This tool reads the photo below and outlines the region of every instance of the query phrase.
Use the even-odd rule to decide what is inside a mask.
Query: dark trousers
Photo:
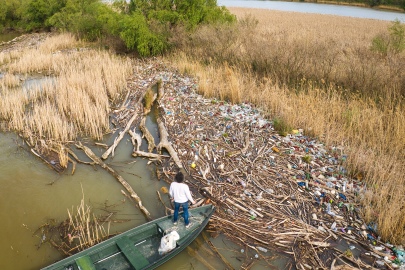
[[[183,213],[185,224],[186,225],[190,224],[189,223],[189,217],[188,206],[188,202],[182,203],[180,203],[174,202],[175,207],[174,214],[174,222],[177,222],[178,218],[179,210],[181,206],[183,209]]]

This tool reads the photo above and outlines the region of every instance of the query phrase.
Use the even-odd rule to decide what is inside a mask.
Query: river
[[[47,243],[41,245],[41,233],[34,234],[35,230],[52,219],[61,221],[67,218],[67,209],[73,209],[80,204],[80,200],[84,197],[85,203],[100,213],[106,208],[112,212],[117,212],[113,215],[116,220],[128,220],[121,223],[113,223],[112,232],[120,232],[141,224],[146,221],[144,217],[134,203],[126,199],[121,193],[122,186],[110,175],[102,169],[86,165],[78,165],[75,174],[71,174],[71,166],[64,174],[59,174],[53,171],[36,157],[22,147],[23,141],[14,133],[0,133],[0,221],[0,232],[2,233],[0,245],[0,269],[39,269],[63,257]],[[148,165],[146,160],[139,158],[131,158],[132,145],[129,138],[125,138],[115,152],[115,157],[106,162],[123,176],[140,196],[146,208],[151,212],[152,216],[157,217],[164,215],[164,207],[158,202],[156,191],[169,186],[163,181],[159,181],[156,176],[154,165]],[[303,12],[385,20],[391,21],[397,19],[405,22],[405,14],[392,12],[381,11],[365,8],[296,2],[262,1],[241,1],[219,0],[217,4],[232,7],[264,8],[284,11]],[[188,250],[184,250],[181,254],[158,269],[208,269],[196,259],[196,254]],[[241,253],[241,248],[235,245],[223,237],[209,238],[219,250],[237,269],[240,264],[240,260],[246,255]],[[214,268],[224,268],[216,257],[205,252],[204,240],[200,237],[190,246],[201,257],[205,258]],[[10,35],[0,35],[0,42],[10,40],[16,36]],[[156,129],[153,118],[148,118],[147,123],[151,130]],[[267,269],[266,264],[258,263],[252,269]],[[103,154],[103,149],[94,147],[93,151],[99,155]],[[111,144],[113,140],[113,135],[105,139],[105,143]],[[285,265],[284,261],[276,261],[276,265]]]
[[[389,21],[393,21],[397,19],[402,22],[405,22],[405,13],[394,12],[374,9],[370,8],[339,5],[324,4],[300,2],[267,1],[247,0],[217,0],[218,5],[229,7],[239,7],[252,8],[269,9],[281,11],[309,13],[331,15],[361,18],[382,20]]]
[[[63,173],[59,174],[52,170],[38,158],[26,150],[22,140],[14,133],[0,133],[0,221],[0,230],[2,234],[0,245],[0,269],[4,270],[25,269],[38,269],[64,257],[56,249],[51,246],[39,228],[43,225],[54,221],[58,224],[68,218],[67,208],[73,213],[83,197],[86,205],[90,206],[96,214],[114,213],[111,218],[117,222],[111,224],[111,233],[122,232],[146,222],[146,219],[133,202],[125,198],[120,191],[124,189],[117,180],[103,169],[87,165],[78,165],[74,174],[71,174],[72,166]],[[157,179],[155,164],[148,165],[146,159],[131,157],[133,147],[129,138],[125,137],[116,149],[114,158],[107,159],[107,163],[119,173],[133,188],[138,194],[153,217],[160,217],[165,215],[164,208],[158,199],[157,192],[163,187],[168,188],[168,184],[161,180]],[[200,235],[189,247],[167,263],[157,268],[162,270],[169,269],[191,269],[202,270],[207,269],[201,258],[217,269],[223,268],[223,263],[211,253],[207,252],[208,246]],[[237,270],[246,255],[240,251],[242,249],[221,235],[212,239],[208,233],[203,232]],[[152,112],[147,118],[146,125],[158,142],[155,114],[157,109],[155,105]],[[257,270],[265,269],[269,266],[262,262],[258,262],[252,269]],[[92,150],[100,157],[105,149],[92,146]],[[104,143],[111,145],[116,135],[110,135],[105,139]],[[274,264],[285,265],[285,259],[274,260]],[[147,144],[145,140],[140,150],[147,151]],[[77,153],[82,160],[87,159],[83,154]],[[163,196],[164,200],[169,204],[168,196]]]

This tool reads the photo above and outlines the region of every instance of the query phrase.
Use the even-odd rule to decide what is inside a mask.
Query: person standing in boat
[[[175,177],[175,181],[171,182],[169,193],[172,201],[174,201],[174,205],[175,207],[173,221],[175,225],[177,225],[179,210],[181,206],[183,208],[184,218],[186,228],[188,228],[192,225],[189,221],[188,205],[189,201],[193,204],[196,204],[190,192],[189,188],[187,184],[183,183],[184,179],[184,176],[182,172],[178,172]]]

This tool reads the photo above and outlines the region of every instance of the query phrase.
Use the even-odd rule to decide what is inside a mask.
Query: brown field
[[[203,27],[187,40],[178,40],[181,49],[169,58],[180,70],[199,77],[199,89],[204,95],[236,102],[251,102],[263,108],[271,118],[281,119],[294,128],[303,128],[306,134],[320,138],[327,145],[344,146],[349,157],[347,166],[351,173],[367,183],[367,190],[361,197],[364,218],[368,221],[375,220],[378,224],[379,232],[384,239],[397,243],[404,243],[405,239],[405,143],[405,111],[403,98],[405,85],[405,53],[383,57],[370,50],[371,42],[376,35],[386,32],[391,23],[383,21],[254,9],[230,8],[240,21],[238,27]]]

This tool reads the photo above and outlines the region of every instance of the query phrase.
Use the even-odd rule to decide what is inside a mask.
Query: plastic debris
[[[204,98],[196,93],[199,84],[196,79],[183,76],[172,70],[168,69],[162,64],[148,67],[156,79],[163,79],[165,93],[159,104],[173,145],[190,177],[190,185],[197,189],[205,188],[210,199],[228,211],[217,211],[218,218],[211,221],[212,227],[224,228],[223,233],[237,242],[241,239],[254,242],[260,239],[269,244],[262,248],[268,249],[273,248],[290,253],[292,246],[303,247],[321,243],[326,239],[333,242],[332,234],[339,238],[344,237],[350,246],[349,251],[356,245],[361,254],[384,253],[378,260],[384,262],[384,256],[392,263],[401,266],[403,257],[401,248],[397,255],[393,247],[381,250],[373,249],[381,244],[376,226],[368,224],[363,227],[364,222],[360,217],[356,202],[366,189],[360,178],[351,178],[347,173],[344,163],[348,158],[341,146],[328,147],[306,135],[306,131],[295,127],[285,136],[281,136],[274,130],[273,121],[264,117],[260,109],[249,103],[232,104],[221,100]],[[173,181],[169,178],[177,169],[171,160],[162,163],[161,175],[168,175],[167,181]],[[314,254],[304,257],[295,257],[304,266]],[[329,252],[336,257],[346,254],[330,247]],[[242,231],[232,225],[240,222],[248,225]],[[314,229],[307,235],[303,235],[302,227]],[[325,265],[310,265],[315,269],[321,269]],[[240,235],[245,230],[248,235]],[[360,260],[357,254],[351,255]],[[225,219],[230,222],[220,222]]]

